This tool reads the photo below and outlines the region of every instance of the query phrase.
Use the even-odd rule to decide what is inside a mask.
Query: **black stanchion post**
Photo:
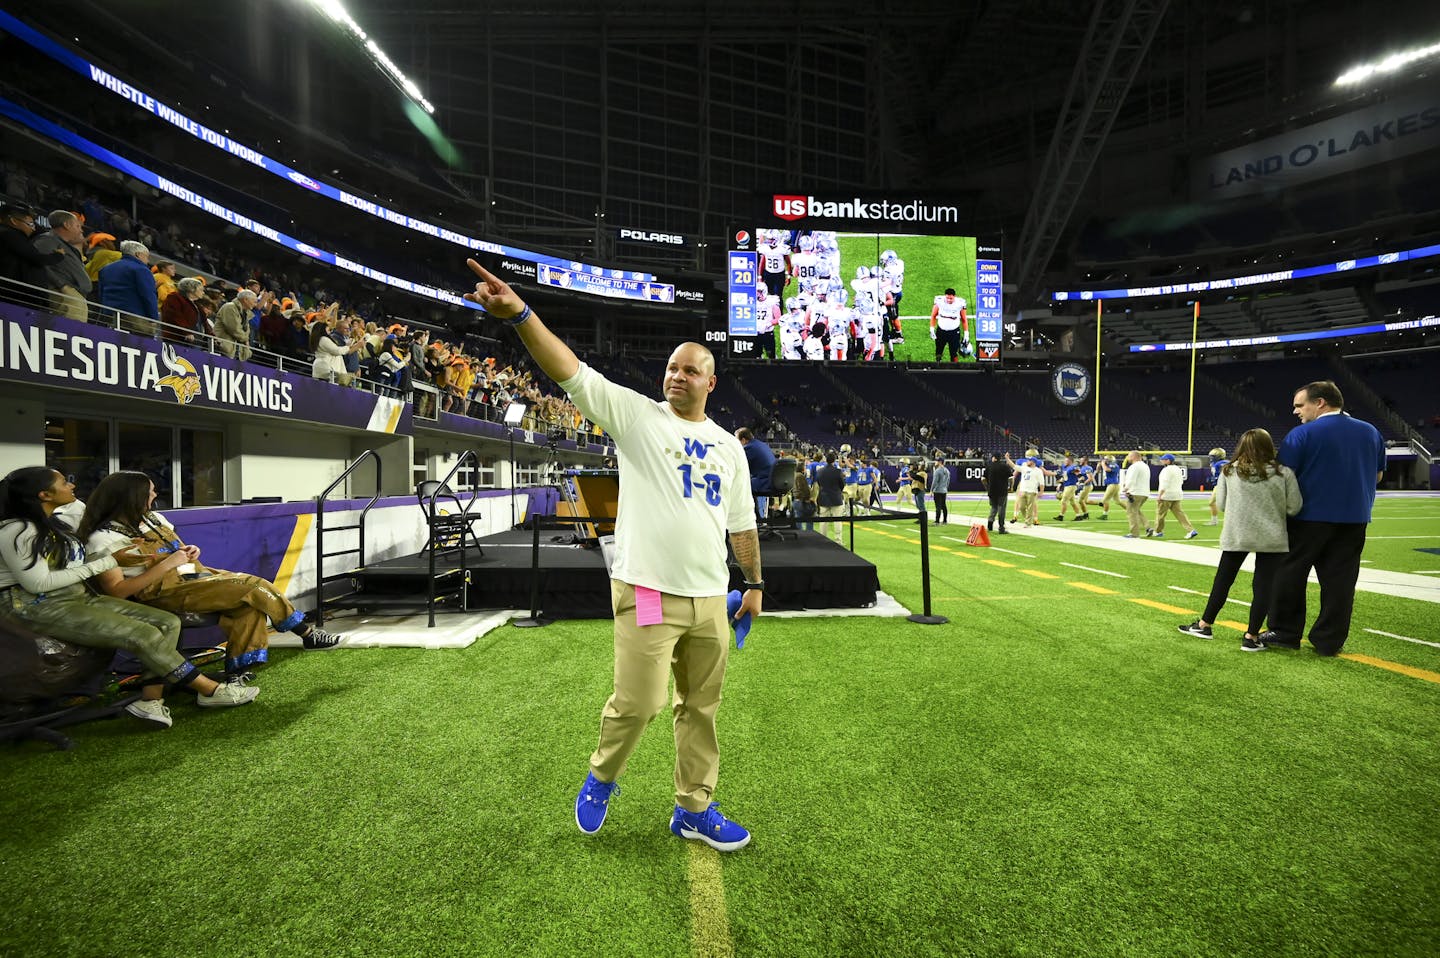
[[[853,554],[855,550],[854,543],[854,533],[855,529],[854,518],[854,499],[847,499],[848,517],[849,541],[849,549]]]
[[[912,614],[907,617],[909,621],[930,625],[946,624],[949,620],[945,617],[932,614],[929,559],[928,552],[928,515],[923,508],[919,510],[922,584],[923,606],[923,614],[919,615]]]
[[[527,509],[528,516],[532,523],[533,532],[532,547],[532,564],[531,573],[532,577],[530,613],[527,618],[513,620],[512,624],[521,628],[531,628],[547,626],[550,622],[539,615],[538,605],[539,601],[540,573],[539,559],[540,551],[540,515],[533,509]]]

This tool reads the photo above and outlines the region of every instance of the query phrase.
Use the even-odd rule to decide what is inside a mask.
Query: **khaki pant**
[[[1079,507],[1076,500],[1076,486],[1064,486],[1060,494],[1060,504],[1059,513],[1063,518],[1067,508],[1079,515]]]
[[[1013,521],[1036,522],[1038,508],[1038,494],[1033,492],[1020,492],[1017,497],[1016,516]]]
[[[828,538],[833,539],[843,545],[845,541],[845,526],[838,522],[827,522],[820,530],[820,534]],[[829,517],[850,515],[844,506],[822,506],[814,513],[822,518]]]
[[[278,631],[287,631],[299,625],[301,619],[294,607],[269,581],[257,576],[212,569],[213,574],[202,578],[183,580],[141,600],[147,605],[172,612],[219,613],[219,627],[226,635],[226,671],[239,671],[250,665],[266,661],[269,641],[268,623],[273,622]]]
[[[636,596],[634,586],[613,579],[611,585],[614,620],[614,691],[602,710],[599,743],[589,762],[594,776],[605,782],[617,781],[646,728],[664,706],[669,675],[674,675],[673,722],[676,753],[675,774],[675,802],[693,813],[708,809],[718,778],[719,750],[716,726],[731,633],[727,621],[725,596],[694,598],[666,594],[662,596],[663,623],[643,627],[636,625]]]
[[[1172,514],[1187,532],[1195,530],[1183,510],[1181,500],[1169,500],[1159,499],[1157,503],[1157,516],[1154,530],[1157,535],[1163,533],[1166,516]]]
[[[1118,500],[1120,487],[1117,483],[1105,487],[1101,503],[1105,513],[1108,515],[1110,507]]]
[[[252,350],[247,342],[238,342],[216,335],[215,340],[216,346],[221,354],[227,357],[234,358],[245,361],[251,358]]]
[[[52,293],[51,300],[52,311],[57,315],[80,322],[88,322],[88,303],[85,297],[75,288],[67,285]]]
[[[1145,504],[1148,500],[1149,496],[1126,496],[1126,510],[1129,523],[1129,533],[1134,536],[1139,537],[1143,535],[1146,530],[1145,517],[1143,511]]]

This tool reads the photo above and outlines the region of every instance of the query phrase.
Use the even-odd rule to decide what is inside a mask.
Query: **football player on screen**
[[[843,285],[830,287],[824,316],[824,320],[829,336],[828,350],[831,362],[845,362],[848,356],[849,340],[855,315],[846,304],[846,292]]]
[[[785,287],[790,282],[789,269],[790,250],[785,240],[785,232],[778,230],[761,230],[759,233],[761,241],[757,248],[764,284],[777,303],[783,298]]]
[[[882,341],[881,332],[883,321],[880,315],[877,294],[878,280],[865,265],[856,268],[856,278],[851,281],[851,287],[855,291],[854,308],[855,323],[858,328],[864,351],[864,362],[871,362],[882,349]]]
[[[961,346],[962,342],[968,346],[968,320],[966,314],[966,300],[957,296],[954,288],[947,288],[942,296],[935,297],[930,318],[930,336],[935,342],[935,362],[941,362],[945,349],[949,347],[951,364],[958,362],[959,356],[968,354],[968,350]]]
[[[899,258],[894,250],[886,250],[881,253],[879,271],[879,288],[883,295],[879,296],[886,306],[886,313],[895,334],[894,341],[902,343],[899,307],[903,294],[905,263]]]
[[[785,360],[801,360],[806,323],[806,316],[797,297],[792,297],[786,300],[786,315],[781,321],[780,334],[781,358]]]
[[[763,284],[758,284],[756,290],[756,339],[760,350],[767,359],[775,360],[776,350],[775,342],[776,338],[775,330],[780,320],[780,302],[778,298],[770,296],[767,287]]]
[[[792,254],[789,261],[790,275],[802,289],[808,281],[812,286],[818,275],[819,262],[820,258],[815,249],[815,240],[809,233],[802,233],[798,240],[798,251]]]

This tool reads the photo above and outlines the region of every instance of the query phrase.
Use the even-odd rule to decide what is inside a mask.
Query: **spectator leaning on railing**
[[[176,342],[195,343],[196,333],[203,330],[203,321],[200,310],[199,301],[204,297],[204,287],[200,280],[194,277],[186,277],[179,280],[174,291],[169,294],[161,305],[162,338]]]
[[[99,302],[104,306],[132,315],[120,317],[120,328],[143,335],[153,336],[156,332],[159,313],[153,277],[148,267],[149,249],[134,240],[120,243],[121,258],[102,269],[99,274]]]
[[[157,304],[163,304],[168,295],[176,289],[176,267],[174,263],[169,261],[159,261],[152,267],[152,271],[156,294]]]
[[[42,253],[60,252],[65,257],[62,261],[46,268],[47,286],[53,291],[52,308],[57,315],[83,322],[88,320],[88,307],[87,298],[94,286],[86,271],[83,253],[84,239],[81,222],[77,214],[62,209],[49,213],[50,231],[34,239],[35,248]]]
[[[47,269],[64,261],[62,252],[41,253],[31,239],[36,229],[34,211],[26,205],[6,204],[0,207],[0,278],[12,279],[34,286],[49,288]]]
[[[86,265],[86,271],[93,282],[98,282],[99,271],[105,267],[119,260],[122,255],[116,245],[117,241],[115,236],[109,233],[101,232],[94,232],[88,237],[87,242],[90,252]]]

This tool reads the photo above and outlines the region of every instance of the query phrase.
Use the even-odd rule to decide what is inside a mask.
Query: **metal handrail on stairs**
[[[315,623],[317,627],[323,627],[327,600],[325,590],[327,583],[349,577],[354,570],[327,576],[324,571],[324,562],[328,558],[354,554],[359,556],[357,567],[363,567],[365,563],[365,523],[369,512],[381,496],[382,484],[382,460],[374,450],[365,450],[322,493],[315,497],[316,515],[316,586],[317,596]],[[360,517],[354,525],[338,526],[330,528],[329,532],[358,531],[358,543],[356,548],[339,550],[333,553],[326,553],[324,547],[326,530],[325,517],[325,505],[331,493],[349,478],[360,464],[373,459],[375,471],[375,492],[361,511]]]

